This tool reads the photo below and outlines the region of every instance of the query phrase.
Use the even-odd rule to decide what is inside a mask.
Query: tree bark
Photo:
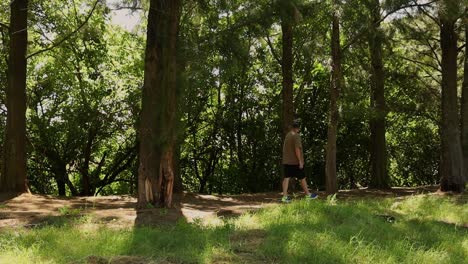
[[[288,10],[289,5],[284,5],[279,8],[284,8],[287,10],[282,10],[281,26],[282,32],[282,56],[281,60],[282,76],[282,138],[284,139],[290,128],[294,119],[294,98],[293,87],[294,83],[293,78],[293,66],[294,62],[293,53],[293,18]],[[291,178],[289,186],[293,193],[297,184],[295,178]],[[281,170],[281,174],[283,174],[283,170]]]
[[[68,178],[67,172],[66,169],[66,165],[60,162],[57,162],[54,167],[54,175],[56,180],[58,191],[59,196],[66,196],[66,178]]]
[[[94,188],[91,181],[90,172],[89,174],[93,142],[94,142],[97,134],[93,124],[92,123],[88,131],[88,135],[86,144],[83,150],[83,164],[81,164],[80,173],[81,171],[81,189],[80,196],[87,196],[94,195]]]
[[[342,89],[343,79],[341,63],[340,31],[338,12],[337,8],[338,8],[336,1],[334,1],[334,9],[332,21],[331,52],[332,50],[332,74],[330,88],[330,106],[326,154],[326,192],[329,194],[333,194],[338,191],[337,180],[336,155],[337,148],[336,144],[338,123],[339,116],[337,104],[341,88]]]
[[[78,190],[76,188],[67,176],[65,179],[67,186],[68,186],[71,193],[71,196],[78,196]]]
[[[441,175],[441,180],[440,187],[441,191],[446,191],[463,192],[464,188],[463,163],[463,157],[460,139],[460,133],[459,126],[460,118],[458,109],[457,86],[457,55],[458,51],[457,44],[457,36],[455,29],[457,19],[456,8],[457,4],[450,0],[445,0],[441,2],[439,14],[440,22],[440,36],[442,55],[442,115],[441,138],[441,150],[442,150],[440,171]]]
[[[68,178],[68,176],[66,168],[66,163],[61,157],[58,152],[57,152],[51,148],[47,148],[49,147],[47,146],[43,148],[43,150],[44,156],[50,161],[51,165],[52,172],[56,181],[59,196],[66,196],[66,181]]]
[[[370,187],[384,189],[389,188],[389,180],[387,168],[387,151],[385,134],[386,132],[386,111],[385,94],[384,71],[382,53],[382,34],[380,31],[380,23],[381,17],[379,0],[372,0],[369,6],[371,15],[369,33],[369,49],[371,61],[371,104],[372,112],[370,120],[371,140],[370,152],[371,158],[371,174]]]
[[[159,204],[164,206],[169,209],[172,205],[172,197],[174,181],[175,176],[174,175],[174,166],[173,162],[174,152],[173,150],[174,144],[172,141],[172,145],[164,149],[163,154],[161,159],[160,168],[157,186],[156,191],[157,189],[158,200],[157,200]]]
[[[7,117],[6,126],[6,133],[4,149],[4,172],[0,176],[0,190],[11,192],[28,192],[26,172],[26,75],[27,63],[26,59],[28,31],[27,26],[28,4],[28,0],[17,0],[11,2],[10,29],[10,38],[8,68],[8,82],[6,94]]]
[[[464,182],[466,183],[468,180],[468,6],[465,10],[464,20],[465,38],[465,46],[464,69],[464,75],[462,87],[461,115],[461,138],[463,158],[464,170]]]
[[[292,18],[283,18],[281,22],[282,34],[282,61],[281,65],[282,71],[282,99],[283,103],[282,108],[282,125],[283,139],[287,133],[292,123],[294,118],[293,88],[293,27],[291,22]]]
[[[151,0],[149,9],[144,80],[142,102],[142,109],[140,115],[140,148],[139,153],[138,204],[140,208],[151,202],[156,205],[171,207],[174,176],[173,160],[176,135],[176,95],[177,81],[176,46],[181,8],[181,0]]]
[[[174,172],[175,176],[174,181],[174,187],[173,192],[176,193],[182,193],[183,191],[183,184],[182,179],[180,173],[180,162],[181,152],[180,148],[179,143],[176,143],[176,152],[174,156]]]

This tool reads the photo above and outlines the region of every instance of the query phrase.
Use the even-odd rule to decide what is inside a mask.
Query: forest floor
[[[185,218],[188,222],[199,221],[207,222],[220,217],[233,217],[278,203],[281,197],[281,193],[268,193],[233,195],[207,195],[188,193],[174,195],[174,208],[170,209],[150,208],[136,211],[136,198],[129,196],[76,197],[69,198],[41,195],[24,194],[16,197],[6,195],[0,196],[0,228],[31,227],[46,225],[71,218],[86,216],[92,217],[94,223],[102,224],[108,227],[119,228],[127,228],[136,225],[155,225],[175,223],[180,219]],[[438,190],[436,185],[414,188],[394,188],[388,191],[364,189],[345,190],[338,192],[337,199],[341,200],[407,196],[424,193],[434,193]],[[326,199],[326,195],[322,192],[318,192],[320,199]],[[303,195],[296,194],[298,199]]]
[[[323,193],[319,193],[321,199],[310,201],[303,199],[301,194],[296,195],[293,202],[287,205],[279,204],[281,193],[230,195],[203,195],[188,193],[176,195],[173,209],[149,208],[135,211],[136,198],[127,196],[85,197],[66,198],[25,194],[16,197],[5,195],[0,198],[0,263],[61,263],[90,264],[211,263],[408,263],[465,263],[468,258],[468,193],[457,195],[439,193],[437,187],[397,188],[386,191],[362,189],[358,190],[340,191],[336,197],[328,197]]]

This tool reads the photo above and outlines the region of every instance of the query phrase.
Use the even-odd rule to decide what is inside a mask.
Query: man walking
[[[300,129],[300,125],[298,121],[294,121],[291,126],[290,130],[285,137],[283,146],[283,150],[282,161],[284,173],[284,177],[282,185],[283,189],[283,195],[282,202],[286,203],[291,201],[291,199],[288,195],[288,191],[289,179],[292,177],[296,178],[301,181],[301,186],[306,196],[306,199],[314,199],[318,197],[318,195],[309,193],[304,171],[304,161],[302,144],[300,135],[299,133]]]

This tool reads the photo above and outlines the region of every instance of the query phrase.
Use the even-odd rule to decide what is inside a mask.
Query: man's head
[[[300,124],[299,120],[294,120],[291,126],[292,130],[296,132],[297,134],[300,130]]]

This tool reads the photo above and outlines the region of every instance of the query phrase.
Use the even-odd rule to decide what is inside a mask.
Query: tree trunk
[[[67,176],[65,179],[67,186],[68,186],[71,193],[71,196],[78,196],[78,190],[76,188]]]
[[[200,181],[200,185],[199,190],[198,192],[203,194],[205,193],[206,183],[206,179],[204,178]]]
[[[174,166],[173,161],[174,153],[173,149],[174,143],[172,142],[170,147],[164,149],[163,155],[161,159],[159,175],[157,187],[158,203],[165,206],[166,208],[170,208],[172,204],[172,197],[174,181]]]
[[[85,196],[89,196],[95,194],[91,192],[91,188],[92,190],[89,169],[90,171],[90,163],[92,152],[92,147],[96,134],[92,124],[90,128],[89,127],[87,142],[84,149],[83,150],[83,163],[81,166],[81,190],[80,195]]]
[[[62,161],[60,155],[59,157],[58,153],[52,150],[47,150],[47,149],[43,152],[50,161],[52,165],[52,172],[56,181],[59,196],[66,196],[66,181],[68,178],[66,167],[66,163]]]
[[[66,179],[68,176],[66,170],[66,165],[64,164],[57,163],[56,167],[54,169],[55,177],[57,185],[58,191],[59,196],[66,196]]]
[[[177,143],[176,146],[176,152],[174,156],[174,177],[175,175],[174,182],[174,187],[173,192],[176,193],[182,193],[183,191],[183,184],[182,179],[180,173],[180,158],[181,156],[180,143]]]
[[[464,188],[463,163],[459,124],[460,120],[458,108],[457,87],[457,35],[455,31],[455,27],[457,16],[454,8],[455,4],[448,0],[441,1],[440,14],[440,36],[442,55],[442,115],[441,138],[441,150],[442,150],[440,171],[441,175],[441,180],[440,187],[441,191],[446,191],[463,192]]]
[[[465,35],[465,46],[464,69],[464,76],[462,88],[461,116],[461,138],[463,158],[464,170],[464,182],[468,182],[468,7],[465,11],[464,21]]]
[[[289,129],[293,122],[294,118],[294,104],[293,100],[294,96],[293,91],[293,84],[294,86],[293,77],[293,32],[292,17],[288,17],[287,13],[283,15],[281,23],[282,33],[282,57],[281,61],[282,75],[282,122],[282,138],[284,139],[286,135],[289,131]],[[291,178],[289,185],[292,192],[294,192],[296,187],[297,183],[295,178]],[[283,170],[280,171],[283,173]]]
[[[28,192],[26,173],[26,78],[27,60],[26,62],[27,42],[27,26],[28,4],[28,0],[17,0],[11,2],[9,59],[8,62],[8,83],[6,93],[7,119],[6,124],[6,131],[4,160],[4,173],[0,175],[0,187],[1,191],[17,192]]]
[[[142,109],[140,115],[140,137],[138,191],[138,204],[140,208],[151,202],[157,205],[171,207],[174,176],[173,160],[176,135],[176,93],[177,81],[176,46],[181,6],[181,0],[151,0],[148,19],[147,39],[145,63],[145,72],[142,101]]]
[[[282,126],[283,138],[288,133],[289,127],[292,123],[294,118],[293,88],[293,27],[291,22],[291,18],[283,18],[281,22],[282,34],[282,78],[283,76],[282,85],[282,98],[283,102],[282,109]]]
[[[330,88],[330,107],[326,153],[326,190],[328,194],[333,194],[338,191],[337,182],[336,153],[337,149],[336,145],[339,114],[338,111],[337,102],[339,97],[339,93],[342,88],[343,81],[342,83],[343,75],[342,77],[341,58],[340,33],[338,11],[338,7],[335,0],[334,5],[331,41],[332,59],[332,76]]]
[[[384,72],[382,54],[382,34],[380,31],[380,25],[379,21],[381,20],[379,0],[372,0],[370,7],[371,16],[369,32],[369,47],[371,62],[371,104],[372,112],[370,120],[371,140],[370,152],[371,156],[371,174],[370,187],[384,189],[389,187],[389,179],[387,169],[387,151],[385,134],[386,132],[386,111],[384,81]]]

